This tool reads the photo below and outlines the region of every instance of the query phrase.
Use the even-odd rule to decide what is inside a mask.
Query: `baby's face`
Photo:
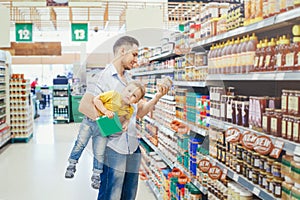
[[[141,98],[142,97],[142,93],[140,89],[134,85],[130,85],[126,87],[123,91],[122,96],[122,100],[127,104],[137,103]]]

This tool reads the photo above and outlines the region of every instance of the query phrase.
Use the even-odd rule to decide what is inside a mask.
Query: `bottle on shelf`
[[[246,70],[245,72],[247,73],[253,70],[255,57],[256,49],[258,41],[257,36],[256,38],[255,33],[253,33],[251,37],[250,37],[248,42],[246,44],[247,57],[245,59],[246,62],[245,63]]]
[[[275,46],[276,44],[274,38],[270,38],[272,39],[268,42],[268,45],[266,49],[266,53],[264,69],[267,71],[274,71],[275,59]]]

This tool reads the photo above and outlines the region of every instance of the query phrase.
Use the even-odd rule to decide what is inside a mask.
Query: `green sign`
[[[88,41],[88,24],[84,24],[80,23],[81,24],[71,24],[72,37],[72,41]]]
[[[15,32],[16,38],[16,42],[32,42],[32,23],[16,23],[15,26]]]

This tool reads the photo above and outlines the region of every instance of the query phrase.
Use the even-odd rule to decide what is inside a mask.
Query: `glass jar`
[[[284,114],[287,114],[288,112],[288,102],[289,90],[282,90],[281,103],[281,108]]]
[[[242,96],[239,96],[236,102],[236,107],[235,105],[236,109],[236,124],[240,126],[242,126],[243,122],[242,124],[242,110],[243,100],[244,100]]]
[[[294,115],[296,112],[296,95],[295,90],[289,90],[288,103],[288,112],[289,114]]]
[[[236,172],[239,174],[242,174],[243,172],[243,161],[241,160],[237,160],[237,164],[235,170],[236,168]]]
[[[251,164],[254,168],[258,168],[259,170],[260,162],[260,154],[255,152],[252,154],[252,159]]]
[[[232,123],[232,107],[234,96],[229,96],[227,97],[226,110],[226,121],[230,123]]]
[[[242,103],[242,126],[245,127],[249,127],[249,98],[246,96],[241,97],[243,98]]]
[[[283,115],[282,121],[282,125],[281,128],[282,126],[281,134],[282,138],[285,138],[286,140],[287,136],[287,123],[289,116],[287,115]]]
[[[294,118],[293,116],[289,116],[288,120],[287,121],[287,135],[286,139],[291,140],[293,139],[293,128]]]
[[[259,180],[258,181],[259,177],[259,169],[255,169],[255,167],[252,171],[252,181],[254,184],[258,184]]]
[[[291,198],[291,193],[293,185],[294,184],[286,183],[288,182],[283,182],[282,185],[282,192],[281,199],[284,200],[290,200]]]
[[[238,144],[236,148],[236,156],[238,160],[242,160],[242,151],[243,153],[242,145]]]
[[[274,159],[271,158],[267,158],[267,162],[265,162],[264,170],[268,173],[269,173],[273,172],[271,170],[274,160]]]
[[[247,155],[246,160],[247,164],[251,165],[252,155],[253,151],[250,151],[250,149],[247,153]]]
[[[281,166],[281,170],[282,176],[287,176],[291,177],[291,163],[293,159],[293,154],[286,152],[286,154],[282,156]]]
[[[276,198],[280,198],[281,197],[282,189],[282,184],[283,180],[281,178],[277,177],[273,179],[273,189],[272,193]]]
[[[271,174],[267,174],[266,182],[265,189],[269,191],[268,192],[272,193],[273,189],[273,176]]]
[[[262,169],[259,174],[259,179],[258,183],[260,186],[260,187],[264,188],[264,182],[266,182],[267,173],[262,171]]]
[[[293,137],[292,137],[294,142],[295,142],[299,143],[300,141],[299,133],[300,129],[300,117],[294,117],[293,130]]]
[[[274,109],[270,108],[266,108],[265,111],[266,112],[262,114],[262,126],[263,130],[266,134],[270,134],[271,132],[271,118],[274,114]]]
[[[226,111],[227,97],[228,99],[227,95],[222,95],[221,98],[220,114],[220,118],[222,121],[226,121]]]
[[[275,177],[281,177],[281,163],[279,162],[274,162],[272,166],[272,175]]]
[[[263,155],[261,156],[260,157],[259,164],[259,168],[263,171],[265,171],[264,166],[267,161],[267,157]]]
[[[271,134],[277,137],[281,137],[282,125],[282,111],[278,109],[276,109],[275,111],[274,109],[274,114],[275,115],[271,116]]]

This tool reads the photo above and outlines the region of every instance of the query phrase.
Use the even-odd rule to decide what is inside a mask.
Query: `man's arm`
[[[97,117],[99,117],[99,114],[94,104],[93,103],[94,95],[90,93],[85,93],[82,98],[79,105],[78,111],[80,112],[89,118],[93,120],[96,120]]]
[[[147,102],[143,101],[139,101],[138,104],[138,106],[137,117],[141,118],[145,116],[146,114],[154,109],[154,107],[161,97],[168,93],[169,88],[166,86],[160,86],[158,91],[155,95],[151,100]]]

